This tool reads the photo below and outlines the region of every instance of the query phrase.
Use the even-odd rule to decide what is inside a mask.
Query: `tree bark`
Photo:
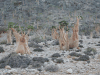
[[[7,44],[12,44],[11,32],[10,28],[8,31],[7,38]]]
[[[21,36],[18,32],[17,34],[17,31],[15,29],[11,28],[16,39],[17,46],[16,49],[16,53],[26,54],[30,54],[30,50],[28,44],[28,38],[27,40],[28,36],[24,34],[26,33],[23,34],[23,32]]]

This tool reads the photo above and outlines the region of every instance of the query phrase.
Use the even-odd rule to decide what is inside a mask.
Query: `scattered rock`
[[[79,40],[80,44],[84,43],[83,42],[83,40]]]
[[[56,63],[64,63],[64,61],[61,57],[60,59],[56,59]]]
[[[51,56],[52,57],[60,57],[62,56],[58,53],[56,53]]]
[[[61,55],[62,56],[64,56],[63,52]]]
[[[9,44],[5,44],[7,45],[11,45],[10,42]]]
[[[89,65],[90,61],[90,60],[88,60],[87,62]]]
[[[34,38],[31,40],[37,43],[40,43],[46,41],[42,39],[41,39],[38,37]]]
[[[76,52],[81,52],[80,48],[79,50],[76,50]]]
[[[32,68],[39,68],[44,65],[44,63],[37,61],[31,61],[30,65],[32,65]]]
[[[13,39],[13,43],[16,43],[16,39],[14,37]]]
[[[73,56],[79,57],[82,56],[82,55],[75,52],[73,52],[68,55]]]
[[[35,57],[34,56],[33,61],[37,61],[42,63],[47,62],[49,62],[49,59],[47,58],[39,57]]]
[[[73,60],[80,61],[88,61],[89,60],[89,56],[87,55],[84,55],[80,56],[77,60],[76,58]]]
[[[96,46],[100,46],[100,44],[96,44],[98,45],[94,45]]]
[[[58,57],[52,57],[52,61],[55,61],[57,58]]]
[[[0,68],[3,68],[7,65],[11,66],[13,68],[21,68],[19,67],[24,68],[25,68],[29,65],[30,61],[31,60],[27,57],[21,56],[14,52],[10,54],[6,57],[1,60],[0,61]]]
[[[11,71],[11,67],[8,65],[4,67],[6,68],[4,69],[10,69]]]
[[[58,40],[54,40],[56,41],[53,41],[52,45],[54,46],[55,45],[59,45],[59,41]]]
[[[82,48],[84,48],[82,44],[81,46],[79,43],[79,47]]]
[[[93,38],[99,38],[99,36],[95,35],[94,34]]]
[[[42,69],[40,68],[36,69],[39,71],[42,71]]]
[[[37,52],[41,52],[45,50],[38,48],[33,50],[33,51]]]
[[[90,39],[89,35],[88,37],[87,35],[87,39]]]
[[[4,52],[4,51],[3,47],[0,47],[0,53],[3,52]]]
[[[97,54],[97,53],[96,49],[89,47],[86,49],[87,50],[83,52],[88,55],[93,55]]]
[[[68,69],[66,73],[68,74],[72,74],[73,72],[73,70],[72,69]]]
[[[40,48],[44,47],[42,46],[41,46],[33,42],[32,42],[28,44],[29,47]]]
[[[46,66],[45,69],[47,71],[51,72],[55,72],[59,71],[59,67],[55,65],[48,65],[50,66]]]

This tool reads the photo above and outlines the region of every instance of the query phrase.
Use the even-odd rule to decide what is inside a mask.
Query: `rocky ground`
[[[75,49],[71,49],[68,51],[64,50],[60,50],[58,41],[50,39],[45,41],[44,40],[40,40],[36,41],[36,39],[33,39],[30,41],[29,40],[29,45],[31,52],[31,54],[29,55],[26,54],[22,55],[20,53],[18,54],[15,53],[16,44],[14,41],[14,45],[1,44],[0,47],[0,75],[100,75],[100,49],[99,51],[100,45],[99,38],[91,38],[93,39],[86,38],[89,36],[82,36],[80,39],[79,43],[80,49],[78,50],[74,48]],[[30,36],[30,39],[33,37],[35,36]],[[35,41],[31,41],[33,40],[34,40]]]

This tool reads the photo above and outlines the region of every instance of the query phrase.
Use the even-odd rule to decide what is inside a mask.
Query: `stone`
[[[84,43],[83,42],[83,40],[79,40],[80,44]]]
[[[32,43],[31,41],[28,45],[29,47],[38,48],[42,48],[44,46],[41,46],[32,41]]]
[[[38,48],[33,50],[33,51],[37,52],[41,52],[45,50]]]
[[[80,48],[79,50],[76,50],[76,52],[81,52]]]
[[[79,47],[82,48],[84,48],[82,44],[81,46],[79,43]]]
[[[68,55],[73,56],[79,57],[82,56],[82,55],[75,52],[73,52]]]
[[[80,57],[76,59],[76,58],[73,60],[80,61],[88,61],[89,60],[89,56],[87,55],[84,55],[80,56]]]
[[[53,47],[55,45],[59,45],[59,41],[57,40],[56,40],[52,42]]]
[[[93,38],[99,38],[99,36],[95,35],[94,34]]]
[[[3,48],[4,47],[0,47],[0,53],[3,52],[5,52]]]
[[[39,67],[43,66],[44,63],[37,61],[31,61],[30,66],[31,64],[33,68],[41,68]]]
[[[45,62],[49,62],[49,59],[48,58],[38,57],[34,57],[32,61],[31,61],[29,65],[32,65],[33,68],[39,68],[44,65]]]
[[[96,46],[100,46],[100,44],[96,44],[98,45],[94,45]]]
[[[90,60],[88,60],[87,62],[89,65],[90,61]]]
[[[47,62],[49,62],[49,59],[47,58],[39,57],[35,57],[34,56],[33,61],[37,61],[42,63]]]
[[[42,71],[42,69],[40,68],[36,69],[39,71]]]
[[[58,53],[56,53],[51,56],[52,57],[60,57],[62,56]]]

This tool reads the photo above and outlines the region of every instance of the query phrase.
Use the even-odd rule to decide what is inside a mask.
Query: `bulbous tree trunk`
[[[23,32],[21,36],[18,32],[17,34],[17,31],[15,29],[11,28],[16,39],[16,45],[17,43],[16,51],[17,53],[26,54],[30,54],[30,50],[28,44],[28,39],[29,39],[27,34],[26,36],[24,32],[24,35]]]
[[[6,32],[8,32],[7,37],[7,44],[12,44],[12,39],[11,34],[11,30],[10,29]]]
[[[54,39],[58,39],[59,38],[59,34],[57,33],[57,29],[52,29],[52,38]]]
[[[79,40],[78,36],[79,32],[79,20],[80,20],[77,16],[77,21],[73,28],[72,27],[73,33],[71,37],[70,36],[70,40],[69,47],[72,48],[78,48],[79,50],[78,43],[79,45]]]

